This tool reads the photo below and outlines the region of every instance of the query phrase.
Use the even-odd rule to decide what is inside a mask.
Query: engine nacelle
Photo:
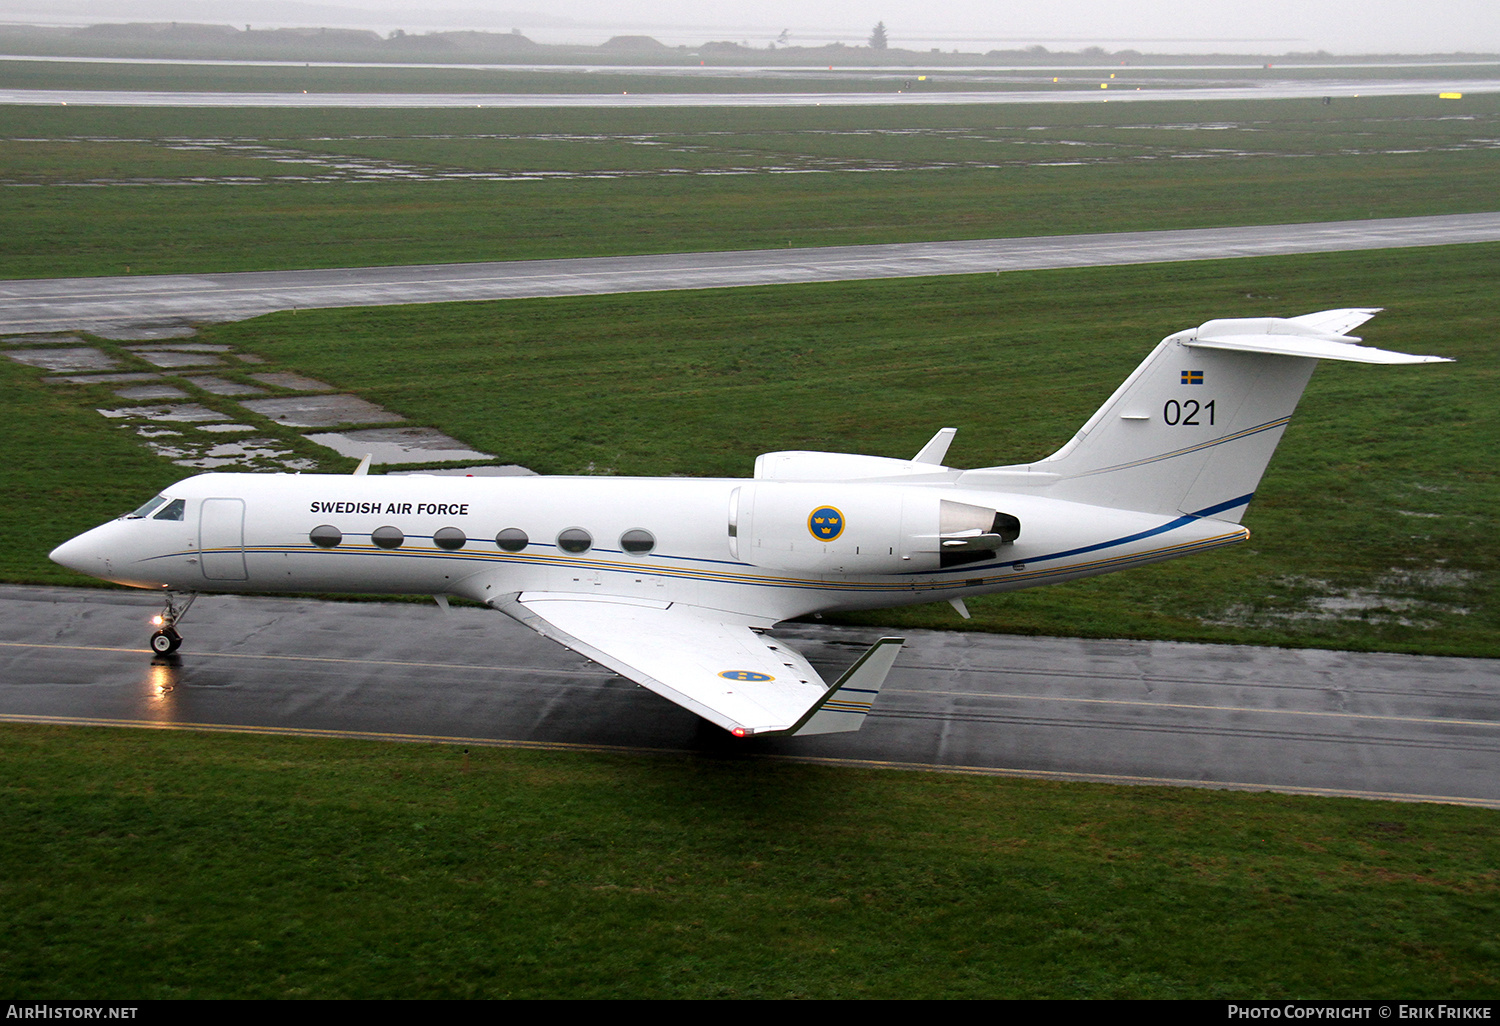
[[[943,499],[936,489],[896,484],[759,480],[742,486],[732,492],[729,514],[730,555],[760,568],[809,573],[853,573],[884,574],[927,571],[989,558],[1019,535],[1019,520],[994,509]]]

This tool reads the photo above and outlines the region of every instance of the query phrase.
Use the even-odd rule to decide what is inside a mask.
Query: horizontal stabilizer
[[[1316,312],[1289,318],[1267,317],[1214,319],[1203,323],[1196,329],[1181,334],[1199,337],[1221,337],[1231,335],[1293,335],[1307,337],[1320,337],[1343,341],[1361,341],[1346,333],[1380,313],[1380,308],[1346,308]]]
[[[1329,338],[1278,334],[1234,334],[1215,337],[1202,337],[1182,340],[1182,344],[1190,348],[1203,348],[1262,354],[1336,360],[1374,364],[1409,364],[1451,362],[1448,358],[1408,354],[1351,344],[1347,341]]]

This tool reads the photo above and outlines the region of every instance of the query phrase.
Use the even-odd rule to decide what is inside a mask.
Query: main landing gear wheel
[[[159,630],[152,634],[150,641],[151,646],[154,652],[160,655],[165,655],[174,652],[181,646],[182,638],[175,630],[165,629]]]

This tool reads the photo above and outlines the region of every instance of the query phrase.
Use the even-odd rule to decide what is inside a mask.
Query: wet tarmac
[[[83,330],[109,333],[125,326],[237,321],[280,310],[585,295],[1072,268],[1428,246],[1500,241],[1500,212],[1266,226],[881,245],[295,271],[0,281],[0,333]],[[18,359],[24,350],[5,353]]]
[[[1500,666],[1495,661],[1200,645],[913,631],[865,727],[856,734],[743,742],[492,611],[472,608],[203,595],[184,624],[185,646],[174,658],[154,658],[146,647],[147,619],[160,605],[153,594],[118,590],[0,587],[0,720],[327,735],[413,741],[666,751],[739,752],[839,763],[1140,784],[1183,785],[1500,806]],[[779,632],[826,674],[840,673],[881,631],[796,623]]]

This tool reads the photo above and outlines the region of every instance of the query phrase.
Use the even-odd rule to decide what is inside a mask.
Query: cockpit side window
[[[160,511],[156,513],[153,519],[179,521],[184,520],[185,504],[185,499],[172,499]]]
[[[162,495],[158,495],[153,498],[131,513],[126,516],[131,519],[148,517],[156,509],[168,501],[166,496]]]

